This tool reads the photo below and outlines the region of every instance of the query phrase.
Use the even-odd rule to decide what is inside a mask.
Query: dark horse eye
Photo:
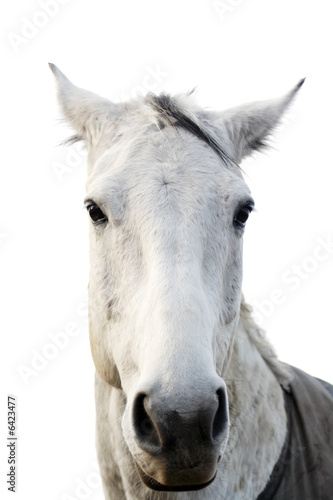
[[[90,217],[95,224],[107,222],[108,219],[101,209],[94,203],[90,203],[87,207],[88,212],[90,216]]]
[[[251,204],[245,204],[237,211],[234,218],[234,222],[238,227],[242,228],[246,225],[245,224],[248,219],[250,214],[253,209],[253,205]]]

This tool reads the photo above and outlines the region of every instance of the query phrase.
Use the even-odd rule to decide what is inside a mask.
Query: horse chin
[[[171,491],[175,492],[192,491],[199,490],[207,487],[214,481],[216,476],[216,471],[212,478],[208,482],[197,484],[171,485],[163,484],[159,482],[155,479],[144,472],[136,462],[136,467],[138,471],[140,478],[144,485],[153,490],[158,491]]]

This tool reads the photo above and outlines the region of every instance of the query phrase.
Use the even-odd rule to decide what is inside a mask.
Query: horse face
[[[91,272],[89,290],[92,350],[97,368],[104,379],[121,387],[128,399],[122,422],[125,439],[146,484],[157,489],[185,489],[205,486],[214,478],[219,457],[227,440],[229,423],[226,389],[222,376],[227,364],[234,332],[239,318],[242,270],[242,236],[246,219],[254,203],[238,169],[227,168],[216,154],[198,139],[185,131],[164,130],[151,133],[123,162],[122,148],[117,143],[117,152],[112,147],[94,166],[88,180],[86,202],[91,219]]]
[[[169,125],[143,100],[124,105],[117,105],[73,85],[55,66],[51,65],[58,84],[59,100],[65,115],[78,133],[76,137],[85,141],[89,151],[89,169],[86,204],[91,219],[90,238],[91,268],[89,290],[89,313],[91,348],[97,371],[106,382],[122,390],[126,403],[122,421],[123,434],[143,482],[149,487],[160,491],[200,489],[214,480],[218,461],[227,443],[229,423],[227,394],[223,378],[232,348],[233,338],[239,317],[242,273],[242,233],[253,202],[239,170],[232,162],[227,166],[208,141],[199,139],[197,120],[199,116],[236,162],[260,148],[303,82],[282,98],[246,105],[220,114],[201,112],[190,106],[183,123],[190,124],[191,132]],[[177,103],[167,110],[177,110]]]

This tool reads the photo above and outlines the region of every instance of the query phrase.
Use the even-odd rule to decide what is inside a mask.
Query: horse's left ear
[[[256,151],[260,150],[266,146],[265,142],[267,138],[279,123],[283,114],[291,103],[300,88],[303,84],[305,79],[301,79],[293,89],[281,98],[274,99],[250,103],[219,113],[218,123],[214,123],[217,126],[222,124],[223,132],[227,134],[233,149],[233,155],[234,159],[238,164],[245,157]]]
[[[91,145],[99,139],[103,126],[117,115],[118,105],[113,103],[107,99],[99,96],[87,90],[75,86],[70,81],[53,63],[48,63],[54,75],[57,83],[58,91],[58,100],[64,115],[69,124],[73,126],[77,133],[75,139],[79,140],[84,139],[87,143],[87,145]]]

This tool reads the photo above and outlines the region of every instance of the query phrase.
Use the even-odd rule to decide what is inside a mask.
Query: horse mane
[[[244,328],[250,340],[255,346],[268,366],[274,374],[282,387],[287,391],[289,390],[290,383],[293,377],[292,372],[289,366],[278,359],[277,353],[268,339],[265,331],[256,324],[252,315],[253,311],[252,307],[247,304],[242,296],[240,313]]]
[[[240,167],[231,156],[227,150],[213,134],[213,131],[206,126],[197,114],[192,111],[193,103],[190,98],[194,91],[174,96],[164,93],[157,95],[149,92],[142,101],[141,99],[134,99],[125,105],[123,109],[129,109],[136,105],[140,110],[140,104],[148,104],[149,108],[154,112],[154,116],[150,117],[157,125],[160,130],[167,126],[180,127],[191,133],[203,141],[217,153],[227,166],[231,165],[239,169]],[[70,146],[83,140],[82,134],[74,134],[61,142],[61,145]]]
[[[189,96],[194,92],[192,91],[184,95],[172,97],[168,94],[162,93],[158,96],[152,93],[148,93],[145,100],[152,109],[157,112],[158,116],[157,124],[161,130],[166,126],[180,127],[188,131],[203,141],[215,151],[227,165],[231,163],[239,168],[239,166],[224,147],[220,143],[212,134],[212,133],[194,113],[189,110]],[[182,105],[185,100],[187,106]]]

